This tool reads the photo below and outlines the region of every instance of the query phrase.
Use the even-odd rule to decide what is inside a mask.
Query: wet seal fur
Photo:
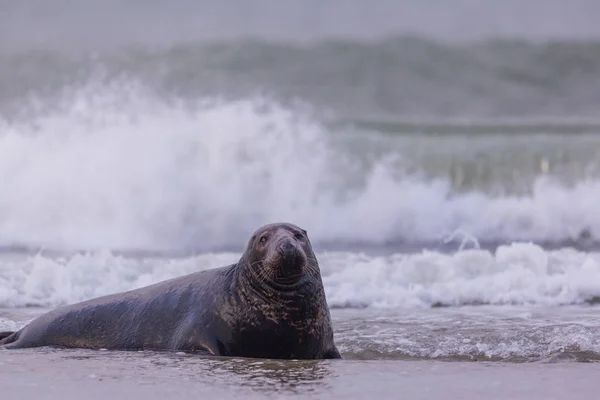
[[[192,352],[203,351],[216,356],[286,359],[330,359],[342,358],[334,343],[332,326],[319,267],[306,231],[291,223],[276,223],[263,226],[252,235],[243,254],[237,263],[219,268],[197,272],[126,292],[106,296],[58,308],[35,319],[19,331],[3,333],[4,339],[0,340],[0,348],[12,349],[45,346],[74,348],[126,350],[166,350]]]

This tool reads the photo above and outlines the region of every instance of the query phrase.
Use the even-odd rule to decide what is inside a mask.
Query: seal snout
[[[303,254],[295,241],[289,238],[284,238],[277,246],[277,251],[280,256],[280,261],[276,273],[276,281],[281,284],[291,284],[296,282],[303,275],[304,259]]]
[[[295,243],[288,239],[284,239],[279,245],[277,249],[278,252],[285,258],[295,258],[298,254],[298,249]]]

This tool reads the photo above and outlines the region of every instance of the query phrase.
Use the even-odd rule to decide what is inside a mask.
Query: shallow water
[[[356,360],[317,361],[282,361],[203,358],[189,355],[139,352],[104,352],[100,351],[31,349],[23,350],[0,351],[0,382],[5,396],[23,398],[78,399],[84,396],[91,399],[120,398],[197,398],[201,397],[227,399],[241,396],[252,399],[269,397],[278,399],[315,398],[363,399],[371,396],[383,399],[409,398],[414,399],[438,399],[442,398],[467,399],[505,399],[542,400],[572,398],[594,398],[598,388],[597,376],[600,371],[600,364],[562,363],[516,363],[415,361],[389,360],[368,361]]]
[[[333,309],[332,314],[336,344],[346,360],[428,360],[451,361],[496,361],[520,363],[541,361],[552,362],[574,361],[585,362],[600,360],[600,307],[591,306],[545,307],[516,306],[499,308],[487,306],[466,306],[458,308],[408,309],[395,308],[382,310],[374,309]],[[16,329],[46,310],[34,308],[21,309],[0,309],[0,330]]]
[[[466,249],[458,251],[395,252],[394,248],[381,249],[357,248],[352,251],[318,251],[318,255],[332,317],[336,342],[345,360],[307,362],[216,358],[179,353],[93,351],[48,349],[0,350],[0,385],[8,396],[68,399],[91,398],[163,398],[167,396],[233,398],[362,398],[374,396],[387,400],[401,395],[412,398],[559,399],[575,396],[587,399],[597,391],[596,378],[600,357],[600,307],[596,306],[600,285],[600,254],[572,249],[546,249],[535,244],[517,243],[492,249]],[[43,312],[61,305],[151,284],[171,277],[228,264],[239,257],[238,252],[214,253],[178,257],[122,255],[107,251],[70,254],[11,252],[1,254],[0,264],[0,330],[16,330]]]

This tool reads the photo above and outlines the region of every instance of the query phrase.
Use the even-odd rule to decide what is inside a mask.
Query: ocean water
[[[267,222],[290,221],[306,229],[318,256],[342,362],[307,363],[192,358],[182,355],[39,349],[0,352],[0,385],[13,395],[81,398],[92,380],[116,397],[165,394],[191,396],[184,387],[212,396],[348,398],[394,398],[400,389],[416,398],[476,398],[563,398],[568,395],[591,393],[600,352],[600,218],[597,204],[600,193],[600,36],[597,4],[591,1],[500,3],[485,7],[466,0],[436,8],[415,1],[381,2],[366,8],[356,2],[282,7],[262,0],[253,8],[229,2],[195,5],[179,0],[167,8],[155,2],[117,6],[116,2],[45,5],[29,0],[0,4],[0,331],[18,329],[37,315],[58,306],[147,285],[169,278],[237,261],[251,232]]]

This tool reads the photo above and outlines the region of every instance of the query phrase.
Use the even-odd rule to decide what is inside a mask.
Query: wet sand
[[[512,399],[535,400],[595,398],[599,389],[600,363],[555,362],[517,363],[495,362],[383,361],[336,360],[332,361],[282,361],[205,358],[192,355],[165,353],[38,349],[0,351],[0,384],[3,398],[20,399],[127,399],[206,398],[231,399],[241,396],[246,399],[268,398],[273,399],[313,398],[324,399],[363,399],[368,398],[387,399]]]

